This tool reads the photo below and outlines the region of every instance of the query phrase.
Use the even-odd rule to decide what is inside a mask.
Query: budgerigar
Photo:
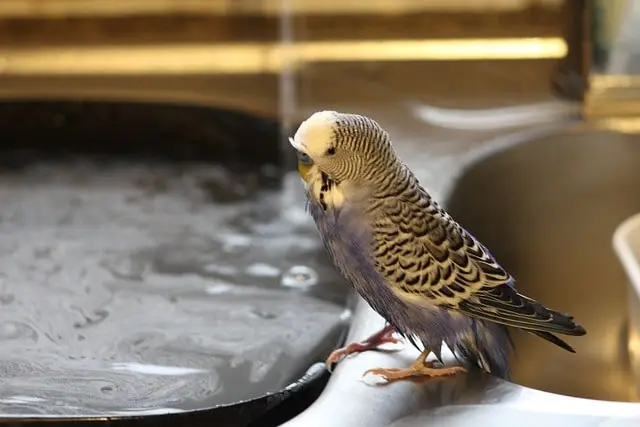
[[[384,343],[395,342],[394,331],[408,339],[423,352],[408,369],[373,369],[366,372],[382,376],[389,382],[416,376],[438,377],[451,375],[478,367],[498,377],[509,378],[508,353],[512,345],[507,327],[515,327],[532,333],[574,353],[572,348],[554,334],[582,336],[587,332],[569,316],[552,310],[516,291],[514,278],[499,265],[486,247],[460,225],[433,199],[396,155],[387,132],[375,121],[365,116],[321,110],[302,123],[290,143],[298,152],[299,171],[305,184],[308,209],[316,224],[321,238],[335,266],[370,306],[389,323],[386,327],[362,342],[354,343],[333,352],[326,362],[330,365],[346,355],[372,349]],[[452,350],[460,366],[447,366],[426,361],[432,351],[440,362],[442,342]]]

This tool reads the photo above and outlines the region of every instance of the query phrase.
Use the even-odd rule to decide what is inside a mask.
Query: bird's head
[[[300,125],[294,137],[288,140],[298,153],[298,169],[302,178],[307,184],[318,179],[323,174],[335,184],[344,184],[365,185],[374,182],[385,168],[396,160],[388,134],[373,120],[361,115],[339,113],[335,111],[321,111],[313,114]]]

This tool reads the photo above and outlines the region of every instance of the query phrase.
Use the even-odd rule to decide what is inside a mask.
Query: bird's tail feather
[[[507,328],[502,325],[487,322],[475,321],[473,327],[473,334],[466,335],[457,342],[454,353],[459,361],[468,368],[480,368],[495,376],[506,380],[510,380],[510,373],[508,353],[514,346]],[[542,331],[528,331],[570,352],[575,353],[574,349],[567,343],[551,333]]]
[[[567,343],[555,335],[548,332],[540,331],[528,331],[568,351],[575,354],[575,350]]]
[[[514,347],[508,330],[505,326],[488,322],[474,321],[472,329],[473,333],[463,337],[457,342],[454,352],[459,361],[468,368],[480,368],[495,376],[506,380],[510,380],[509,351]]]

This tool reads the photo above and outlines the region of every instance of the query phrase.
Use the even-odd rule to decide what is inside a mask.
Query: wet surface
[[[233,173],[222,167],[203,164],[132,163],[77,160],[34,163],[19,170],[0,170],[0,378],[0,415],[102,415],[171,412],[236,402],[279,390],[296,379],[315,361],[323,358],[335,343],[348,315],[344,308],[348,292],[325,257],[315,231],[304,210],[298,177],[289,175],[280,189],[263,185],[277,172],[271,167],[257,167],[252,171]]]

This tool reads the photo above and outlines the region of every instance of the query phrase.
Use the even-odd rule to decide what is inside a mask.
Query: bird
[[[575,349],[556,335],[581,336],[587,332],[572,316],[556,311],[517,291],[515,279],[499,264],[487,247],[451,217],[427,191],[394,150],[390,135],[373,119],[363,115],[324,110],[315,112],[302,122],[289,142],[297,154],[298,168],[306,197],[306,209],[315,223],[322,244],[339,273],[386,323],[384,327],[361,342],[354,342],[331,353],[325,362],[329,368],[346,356],[378,348],[382,344],[407,340],[420,351],[420,356],[407,368],[373,368],[363,373],[381,376],[387,383],[419,377],[425,378],[448,377],[479,369],[499,378],[510,379],[509,353],[515,348],[508,328],[517,328],[533,334],[575,354]],[[458,361],[453,367],[444,364],[442,358],[443,341]],[[431,352],[437,360],[426,361]]]

